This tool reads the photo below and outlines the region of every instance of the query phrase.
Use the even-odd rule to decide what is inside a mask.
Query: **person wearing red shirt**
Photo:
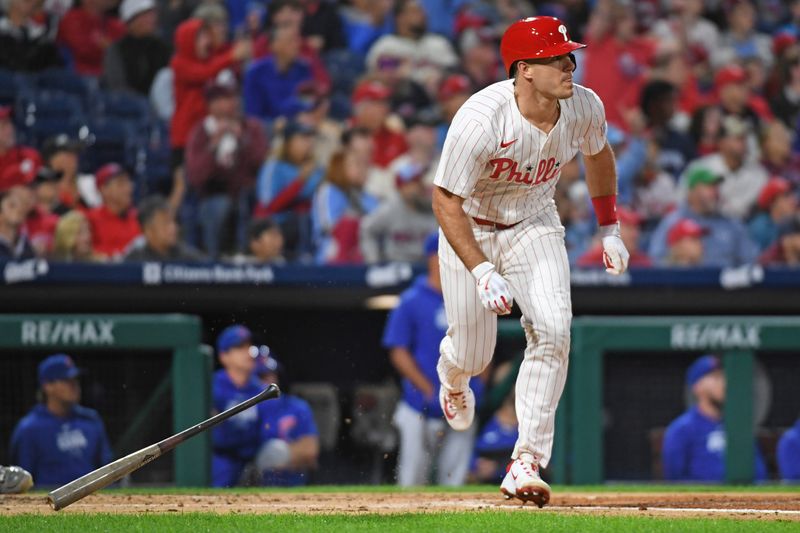
[[[217,53],[212,50],[212,36],[206,23],[202,19],[192,18],[179,25],[175,33],[175,53],[170,63],[174,76],[175,110],[171,121],[170,140],[173,151],[173,169],[183,164],[183,150],[187,142],[189,133],[196,123],[206,117],[207,109],[204,92],[207,83],[211,81],[222,71],[249,57],[251,50],[251,41],[239,41],[234,46]]]
[[[61,21],[58,31],[58,43],[70,51],[76,72],[82,75],[95,76],[102,75],[105,50],[113,43],[124,36],[126,31],[124,24],[117,18],[106,14],[116,3],[110,0],[82,0],[81,5],[70,10]]]
[[[15,176],[22,174],[29,175],[31,180],[41,162],[41,157],[35,149],[29,147],[17,145],[16,133],[14,125],[11,119],[12,111],[11,106],[0,106],[0,183],[6,184],[1,189],[8,189],[15,184]]]
[[[636,213],[623,207],[618,207],[617,214],[620,224],[620,236],[630,253],[629,267],[649,267],[653,266],[652,261],[646,254],[639,249],[639,244],[641,217]],[[577,267],[589,267],[593,268],[603,264],[603,248],[601,243],[597,242],[577,260]]]
[[[119,165],[115,163],[109,163],[100,168],[95,175],[98,188],[103,199],[103,204],[88,211],[87,215],[91,228],[94,253],[111,258],[119,257],[124,253],[133,240],[141,234],[136,211],[132,206],[132,198],[133,186],[128,173]]]
[[[390,112],[389,99],[391,95],[391,90],[380,82],[369,80],[365,80],[357,85],[353,92],[352,98],[353,106],[353,127],[364,127],[371,132],[375,148],[373,156],[373,163],[381,168],[385,168],[396,158],[408,150],[407,142],[403,133],[389,127],[387,121]]]
[[[579,62],[579,68],[583,69],[582,84],[596,92],[605,105],[607,121],[628,132],[628,124],[625,118],[625,113],[637,105],[641,87],[654,56],[655,44],[652,40],[637,34],[637,22],[634,11],[629,4],[617,1],[599,2],[590,19],[584,42],[588,45]]]

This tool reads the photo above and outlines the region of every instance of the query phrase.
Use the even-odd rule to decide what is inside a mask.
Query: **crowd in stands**
[[[577,54],[576,81],[596,91],[606,106],[609,142],[617,156],[621,230],[634,267],[679,266],[800,265],[800,221],[796,195],[800,179],[800,1],[744,0],[574,0],[567,2],[456,0],[170,0],[3,0],[0,21],[0,259],[42,257],[65,261],[219,260],[267,263],[358,264],[391,261],[424,262],[423,239],[437,226],[429,205],[432,182],[450,120],[470,94],[507,77],[499,57],[499,37],[511,21],[533,15],[554,15],[564,20],[574,38],[589,45]],[[572,265],[602,268],[594,218],[579,158],[561,167],[556,197]]]

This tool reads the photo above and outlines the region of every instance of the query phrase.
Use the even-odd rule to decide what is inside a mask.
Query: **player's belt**
[[[509,229],[517,225],[519,222],[514,223],[509,225],[487,220],[476,217],[472,217],[476,224],[484,226],[488,226],[493,227],[499,230],[504,230]]]

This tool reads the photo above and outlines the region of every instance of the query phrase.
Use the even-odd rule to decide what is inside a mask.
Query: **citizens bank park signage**
[[[58,320],[42,319],[40,320],[23,320],[20,326],[20,336],[21,344],[27,346],[54,345],[73,346],[111,346],[116,342],[114,333],[115,321],[105,319],[72,319]]]

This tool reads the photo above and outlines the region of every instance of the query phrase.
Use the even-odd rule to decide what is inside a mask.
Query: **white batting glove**
[[[630,255],[620,237],[619,223],[599,227],[599,232],[602,237],[603,253],[603,261],[607,272],[614,275],[619,275],[623,273],[627,270]]]
[[[513,304],[513,298],[509,287],[506,281],[500,274],[496,272],[495,267],[492,263],[486,261],[473,268],[471,272],[477,283],[477,289],[482,303],[485,308],[499,315],[506,315],[511,312]]]

